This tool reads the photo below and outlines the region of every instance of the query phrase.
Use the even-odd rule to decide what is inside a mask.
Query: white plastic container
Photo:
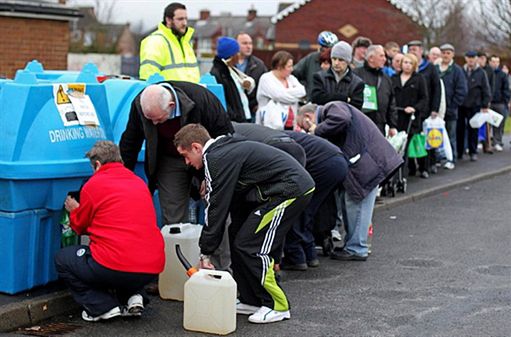
[[[237,286],[235,281],[228,272],[222,271],[201,269],[191,276],[189,280],[185,283],[184,292],[184,308],[183,325],[186,330],[196,331],[221,335],[226,335],[236,330],[236,306]]]
[[[177,257],[175,245],[179,244],[182,252],[185,257],[193,266],[199,264],[200,249],[198,244],[202,228],[200,225],[188,224],[173,224],[171,225],[165,225],[161,230],[165,243],[165,247],[166,261],[164,270],[159,276],[158,286],[160,297],[164,299],[183,301],[184,297],[184,285],[188,278],[185,268]]]

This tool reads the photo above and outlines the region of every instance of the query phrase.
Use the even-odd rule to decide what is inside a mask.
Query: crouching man
[[[144,308],[144,300],[143,287],[156,277],[163,269],[165,261],[163,238],[156,224],[156,216],[150,193],[144,181],[123,166],[118,146],[109,141],[98,141],[86,155],[90,160],[95,173],[84,186],[80,194],[79,204],[74,198],[68,196],[65,202],[65,207],[70,213],[70,225],[77,234],[88,234],[90,238],[90,246],[72,246],[63,249],[56,254],[55,262],[58,273],[68,286],[75,301],[83,306],[82,318],[87,321],[96,321],[109,319],[118,316],[140,316]]]
[[[199,243],[201,251],[201,268],[213,268],[208,256],[214,252],[221,242],[225,228],[225,221],[230,211],[232,221],[229,232],[233,275],[237,283],[240,296],[237,306],[237,313],[250,315],[248,320],[253,323],[270,323],[290,318],[289,304],[285,293],[276,280],[273,268],[275,260],[279,260],[285,236],[302,211],[307,206],[314,190],[314,183],[311,177],[299,163],[286,153],[265,144],[248,141],[241,137],[221,136],[212,140],[205,128],[198,124],[191,124],[183,127],[176,135],[174,141],[177,150],[185,159],[186,164],[205,171],[206,183],[206,223],[202,231]]]

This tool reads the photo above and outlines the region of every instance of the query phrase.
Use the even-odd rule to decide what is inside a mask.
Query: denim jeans
[[[451,142],[451,146],[453,157],[453,163],[457,162],[456,161],[457,155],[457,141],[456,143],[457,135],[457,120],[446,120],[445,123],[446,128],[449,138],[450,144]]]
[[[351,254],[354,254],[360,256],[368,256],[368,248],[367,244],[368,230],[372,220],[372,216],[378,187],[376,187],[362,200],[358,202],[353,200],[347,192],[343,192],[342,206],[343,210],[343,217],[346,233],[344,250]]]

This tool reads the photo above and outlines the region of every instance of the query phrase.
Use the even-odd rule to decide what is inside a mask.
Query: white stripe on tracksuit
[[[260,253],[258,255],[262,261],[262,271],[261,284],[263,287],[267,271],[271,263],[269,255],[275,236],[276,230],[279,225],[286,208],[286,201],[276,207],[276,211],[273,217],[268,230],[266,233],[265,238],[262,245]]]

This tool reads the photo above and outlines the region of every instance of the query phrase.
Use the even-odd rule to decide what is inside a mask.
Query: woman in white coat
[[[293,70],[293,57],[289,52],[283,51],[279,51],[273,55],[271,63],[271,70],[260,77],[256,98],[259,106],[256,117],[256,123],[272,128],[277,129],[293,130],[296,123],[296,115],[298,107],[298,102],[305,97],[306,93],[304,86],[300,84],[296,77],[291,74]]]

